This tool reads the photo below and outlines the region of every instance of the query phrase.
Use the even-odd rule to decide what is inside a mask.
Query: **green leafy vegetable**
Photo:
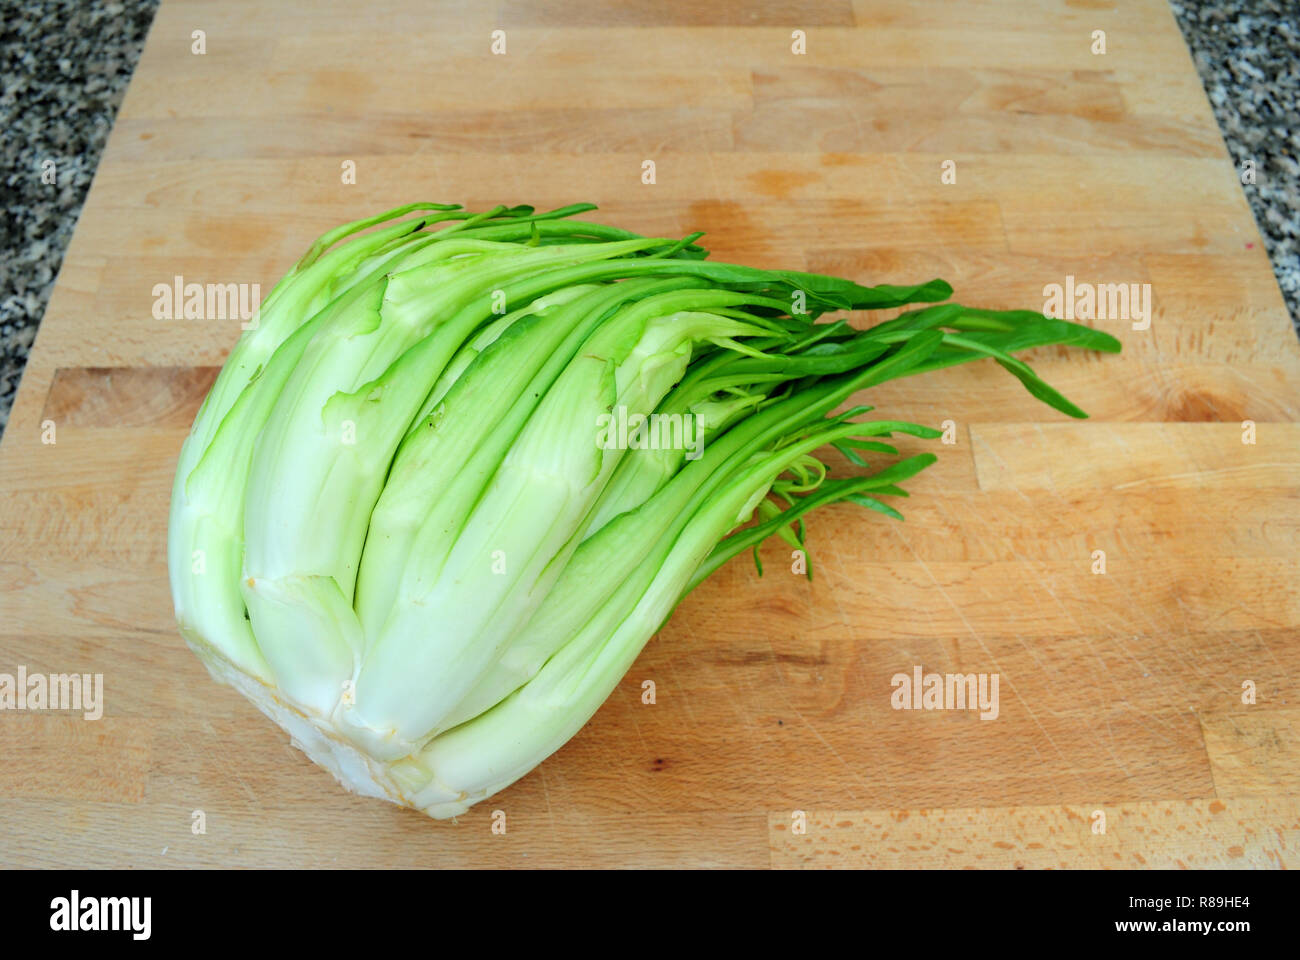
[[[835,277],[715,263],[691,237],[655,238],[569,218],[593,208],[584,203],[541,214],[523,205],[476,213],[441,204],[413,204],[333,230],[318,240],[264,301],[257,322],[237,343],[198,415],[178,460],[169,533],[170,578],[181,632],[217,678],[236,685],[347,786],[443,817],[455,815],[526,774],[585,724],[682,597],[727,560],[773,536],[805,550],[806,514],[841,501],[902,519],[882,498],[906,496],[898,485],[936,459],[929,452],[900,459],[891,436],[937,437],[931,427],[891,420],[863,421],[867,406],[836,412],[857,392],[890,379],[991,357],[1042,401],[1073,417],[1083,413],[1011,353],[1052,343],[1117,352],[1110,335],[1028,311],[976,310],[949,303],[921,307],[863,330],[825,313],[936,303],[952,293],[946,282],[868,287]],[[833,478],[817,452],[828,446],[864,474]]]

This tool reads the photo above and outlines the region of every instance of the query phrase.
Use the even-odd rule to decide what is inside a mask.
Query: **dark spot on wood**
[[[1172,422],[1229,422],[1238,423],[1245,418],[1240,408],[1234,400],[1203,390],[1188,390],[1170,399],[1166,420]]]
[[[218,367],[67,367],[56,369],[42,412],[42,418],[55,420],[59,426],[94,427],[189,427],[219,371]]]
[[[823,666],[829,662],[824,654],[809,654],[775,653],[768,651],[751,651],[736,657],[717,658],[714,662],[722,665],[739,666],[774,663],[804,666]]]

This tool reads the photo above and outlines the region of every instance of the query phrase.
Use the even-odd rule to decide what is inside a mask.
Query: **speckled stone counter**
[[[1255,182],[1242,185],[1264,240],[1294,322],[1300,333],[1300,4],[1295,0],[1171,0],[1172,8],[1187,41],[1229,151],[1239,169],[1253,160]]]
[[[0,1],[0,182],[3,186],[4,214],[0,227],[4,256],[0,264],[0,431],[6,422],[21,374],[61,262],[117,112],[157,8],[157,0],[132,0],[110,3],[81,0]],[[53,161],[53,184],[46,181],[47,161]]]
[[[5,255],[0,265],[0,428],[2,432],[35,333],[94,171],[157,6],[156,0],[45,0],[39,3],[0,0],[0,144],[0,182],[4,187],[4,217],[0,229]],[[1255,163],[1255,183],[1242,185],[1262,232],[1293,317],[1300,324],[1300,104],[1300,38],[1295,0],[1170,0],[1190,46],[1230,152],[1239,165],[1248,159]],[[41,181],[45,161],[54,161],[55,183]]]

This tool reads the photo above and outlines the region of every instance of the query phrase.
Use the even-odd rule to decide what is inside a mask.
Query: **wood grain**
[[[1245,800],[1193,800],[1115,805],[911,811],[820,812],[807,816],[807,833],[793,835],[790,814],[775,813],[769,818],[775,867],[887,868],[931,867],[976,869],[997,866],[1017,869],[1088,868],[1206,869],[1249,868],[1284,868],[1294,864],[1300,847],[1300,825],[1293,806],[1271,797]],[[1198,838],[1194,848],[1187,844],[1188,833]]]
[[[1163,0],[1118,4],[1088,0],[844,0],[834,3],[390,2],[361,13],[351,1],[164,0],[100,166],[32,353],[0,454],[0,671],[102,672],[105,716],[0,712],[0,866],[570,866],[1295,867],[1300,826],[1300,351],[1243,195],[1179,33]],[[715,257],[899,283],[945,276],[964,303],[1038,308],[1052,282],[1151,284],[1150,328],[1114,318],[1094,322],[1125,341],[1119,357],[1040,349],[1028,359],[1093,418],[1069,423],[996,369],[977,364],[886,384],[868,399],[889,416],[954,426],[952,444],[908,442],[941,458],[912,484],[903,525],[836,506],[809,524],[814,581],[796,576],[781,545],[764,547],[765,577],[739,558],[688,598],[589,726],[529,777],[451,824],[346,794],[235,692],[213,683],[176,634],[166,577],[166,516],[176,454],[209,382],[239,334],[238,321],[156,320],[151,289],[174,279],[272,286],[322,230],[418,198],[479,205],[597,201],[601,219],[652,235],[704,230]],[[999,714],[893,709],[891,678],[919,666],[926,672],[1000,676]],[[494,29],[506,30],[507,54],[489,52]],[[1107,31],[1107,54],[1090,52],[1093,30]],[[191,53],[192,30],[206,31],[207,54]],[[656,704],[640,702],[642,680],[656,681]],[[357,183],[340,183],[342,162],[356,163]],[[640,183],[644,160],[656,161],[656,183]],[[807,54],[792,53],[792,31],[804,30]],[[496,809],[508,818],[504,837],[489,829]],[[806,811],[807,832],[792,833],[793,811]]]

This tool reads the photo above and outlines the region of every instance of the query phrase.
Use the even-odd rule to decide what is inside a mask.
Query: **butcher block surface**
[[[103,718],[36,710],[0,712],[0,866],[737,867],[1296,867],[1300,851],[1300,350],[1242,191],[1173,18],[1164,1],[1074,0],[767,3],[387,3],[164,0],[108,145],[33,350],[0,451],[0,672],[103,674]],[[991,362],[889,383],[864,395],[884,416],[949,427],[950,442],[913,440],[905,451],[935,450],[940,461],[910,483],[904,524],[843,504],[810,519],[813,582],[792,573],[789,547],[767,544],[762,578],[744,555],[688,597],[587,727],[531,775],[452,822],[346,793],[234,690],[214,683],[176,631],[166,574],[166,518],[176,454],[207,388],[239,333],[238,321],[154,319],[154,284],[186,281],[272,285],[327,227],[419,199],[469,205],[599,203],[597,219],[655,236],[702,230],[715,259],[902,283],[945,277],[965,304],[1042,309],[1048,283],[1150,284],[1150,327],[1126,317],[1091,321],[1124,342],[1121,356],[1041,348],[1025,358],[1092,417],[1075,422],[1039,403]],[[923,673],[998,675],[997,718],[969,710],[894,709],[892,677]]]

